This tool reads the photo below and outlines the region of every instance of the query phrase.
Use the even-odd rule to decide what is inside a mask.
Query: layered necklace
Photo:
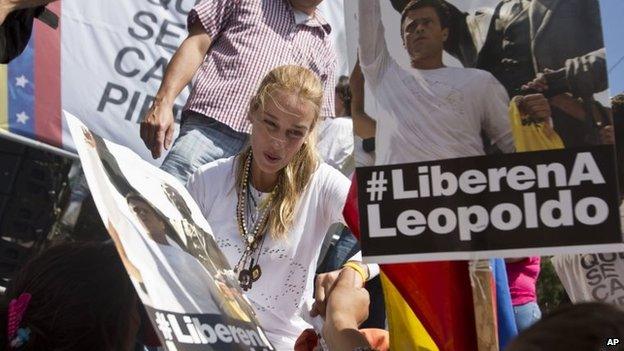
[[[263,273],[259,264],[259,260],[262,248],[265,238],[265,233],[268,220],[269,209],[273,198],[273,192],[263,201],[256,202],[249,185],[252,156],[251,150],[245,160],[241,184],[238,192],[238,196],[236,214],[239,232],[246,247],[240,259],[235,267],[235,273],[238,273],[239,284],[244,291],[251,289],[254,282],[258,280]],[[248,227],[249,224],[253,225],[250,231]],[[248,218],[252,223],[246,223]],[[254,211],[257,215],[254,219]],[[254,209],[251,208],[252,202]]]

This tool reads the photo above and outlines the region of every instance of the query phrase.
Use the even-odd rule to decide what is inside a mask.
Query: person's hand
[[[0,0],[0,25],[2,25],[6,19],[7,16],[12,12],[19,9],[31,8],[40,6],[44,6],[56,0]]]
[[[94,140],[91,132],[87,129],[83,127],[82,129],[84,138],[86,143],[91,147],[94,148],[96,147],[95,140]]]
[[[333,288],[326,300],[326,318],[341,319],[347,318],[354,320],[358,325],[364,322],[368,317],[370,298],[368,291],[358,282],[361,281],[356,271],[352,269],[345,268],[341,270],[339,275],[334,283]]]
[[[599,130],[599,133],[600,139],[603,144],[607,144],[611,145],[615,144],[615,138],[614,129],[612,125],[606,125]]]
[[[352,269],[343,269],[335,282],[333,289],[327,300],[327,312],[322,332],[323,337],[331,350],[350,350],[359,347],[369,347],[371,346],[366,339],[358,330],[359,325],[368,318],[370,299],[368,292],[363,288],[354,282],[358,274]]]
[[[160,98],[156,98],[152,105],[143,119],[140,126],[140,135],[146,146],[151,152],[153,158],[156,159],[161,156],[163,149],[168,150],[171,145],[175,127],[172,106]]]
[[[540,121],[548,120],[551,116],[551,110],[549,102],[547,98],[542,94],[528,94],[530,95],[520,96],[516,97],[516,101],[518,105],[519,110],[523,115],[535,120]]]
[[[353,284],[362,288],[364,284],[360,275],[355,272],[352,268],[345,267],[340,270],[337,270],[330,272],[317,275],[315,282],[315,300],[310,313],[312,317],[319,315],[323,317],[325,316],[326,302],[327,297],[329,296],[341,272],[345,270],[354,271],[355,275],[353,277]]]
[[[538,92],[543,92],[541,93],[548,91],[549,87],[548,84],[545,73],[546,74],[554,72],[553,70],[549,69],[545,69],[542,73],[538,73],[535,78],[531,81],[523,85],[522,88],[524,90],[530,90],[528,89],[534,90]]]
[[[537,75],[535,79],[523,85],[522,88],[524,90],[534,90],[538,92],[544,92],[548,90],[548,85],[546,79],[544,75],[540,73],[540,74]]]

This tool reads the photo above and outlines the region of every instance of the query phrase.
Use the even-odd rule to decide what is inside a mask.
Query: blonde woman
[[[214,230],[216,242],[236,271],[240,282],[272,344],[279,350],[293,349],[296,338],[310,325],[306,322],[313,297],[316,262],[324,235],[331,224],[344,221],[342,211],[350,185],[349,180],[338,171],[320,161],[315,152],[315,128],[318,123],[323,97],[322,85],[314,73],[299,66],[281,66],[273,70],[264,78],[250,104],[248,117],[252,126],[249,146],[236,156],[212,162],[201,167],[189,180],[187,187]],[[339,272],[331,272],[317,279],[317,304],[322,301]],[[359,272],[356,284],[369,275],[366,266],[354,263],[351,267]]]

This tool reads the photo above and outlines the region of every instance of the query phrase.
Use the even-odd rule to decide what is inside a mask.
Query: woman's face
[[[300,99],[294,94],[280,90],[275,90],[265,100],[264,110],[260,108],[250,113],[250,119],[253,126],[250,140],[256,166],[264,173],[274,174],[287,166],[309,136],[312,131],[315,115],[313,106],[311,102]]]

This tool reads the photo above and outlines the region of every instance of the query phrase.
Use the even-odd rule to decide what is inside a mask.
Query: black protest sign
[[[361,168],[357,170],[360,220],[363,253],[369,260],[385,263],[533,255],[541,255],[568,252],[597,252],[614,251],[622,248],[613,147],[607,145],[573,149],[484,156],[418,163]]]
[[[246,323],[239,320],[227,319],[215,314],[183,314],[157,310],[147,306],[145,307],[151,319],[155,321],[155,328],[165,343],[165,347],[169,350],[187,351],[198,350],[240,350],[263,351],[273,350],[263,331],[252,323]]]

